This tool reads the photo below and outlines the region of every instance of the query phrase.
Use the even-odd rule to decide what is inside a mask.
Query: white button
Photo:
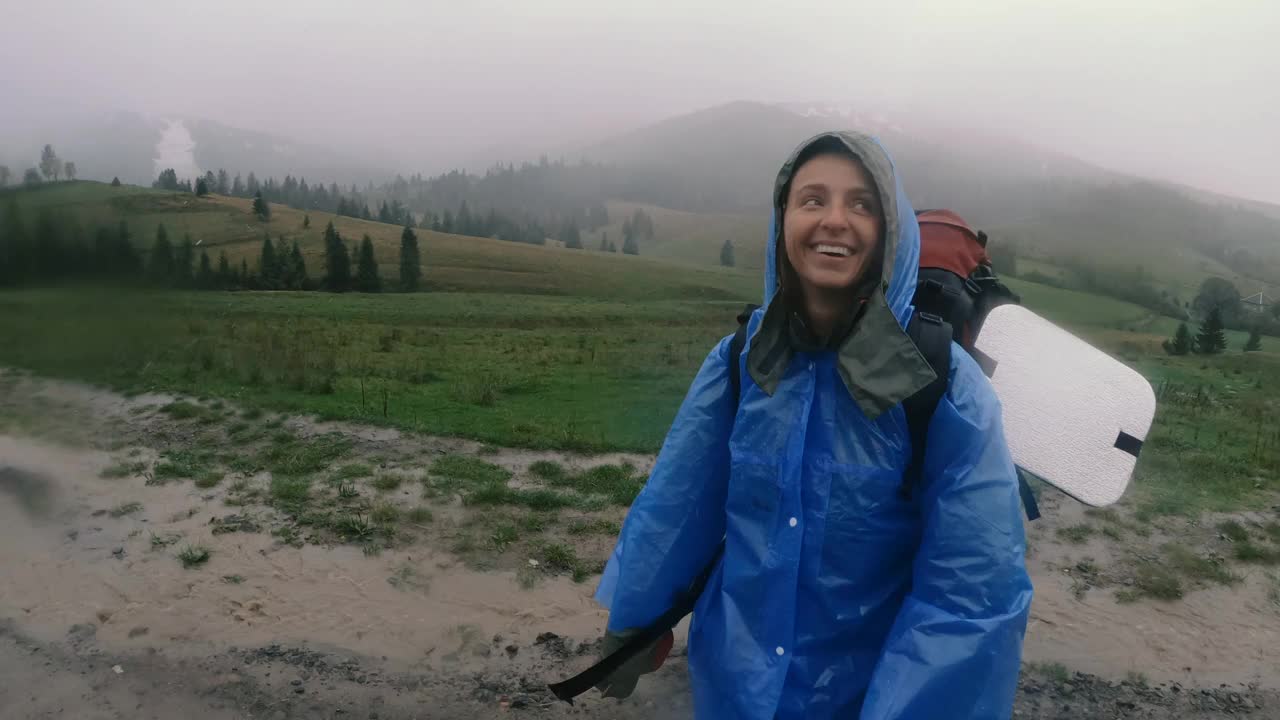
[[[791,517],[789,521],[789,525],[792,527],[796,527],[798,522],[797,518],[793,517]]]
[[[808,368],[811,373],[813,371],[815,366],[813,362],[810,362]]]
[[[780,646],[775,649],[776,654],[779,656],[783,656],[785,652],[783,647]]]

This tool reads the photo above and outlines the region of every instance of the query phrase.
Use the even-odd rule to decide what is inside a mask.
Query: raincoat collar
[[[851,397],[868,418],[876,417],[932,382],[937,376],[904,331],[911,317],[919,257],[919,231],[912,208],[886,151],[873,137],[853,132],[822,132],[799,145],[783,164],[775,180],[770,235],[766,256],[764,318],[750,345],[746,366],[754,382],[770,395],[775,392],[796,352],[835,352],[839,373]],[[864,164],[877,186],[884,215],[884,252],[880,278],[851,324],[822,347],[794,325],[801,308],[791,308],[779,289],[779,261],[776,253],[785,251],[781,241],[784,194],[799,157],[811,145],[836,139]]]

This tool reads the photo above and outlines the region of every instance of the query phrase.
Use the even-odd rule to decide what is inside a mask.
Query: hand
[[[665,634],[647,648],[634,656],[595,687],[603,693],[604,697],[625,698],[631,695],[642,675],[654,672],[663,665],[673,646],[674,638],[672,631],[668,630]],[[606,632],[602,642],[601,657],[606,657],[621,648],[637,631],[623,631],[618,633]]]

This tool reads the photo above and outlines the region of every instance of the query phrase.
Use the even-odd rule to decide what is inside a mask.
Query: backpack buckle
[[[931,313],[921,312],[917,315],[922,321],[927,322],[936,326],[941,326],[943,323],[943,319],[939,316]]]
[[[973,277],[967,277],[964,282],[966,290],[972,295],[976,296],[982,293],[982,287],[975,281]]]

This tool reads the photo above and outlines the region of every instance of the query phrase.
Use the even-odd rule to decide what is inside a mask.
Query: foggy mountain
[[[847,108],[809,104],[773,105],[750,102],[737,102],[682,116],[612,138],[581,151],[586,158],[666,177],[666,188],[650,188],[650,201],[683,210],[763,211],[768,208],[773,177],[784,158],[800,140],[825,130],[851,128],[877,135],[888,148],[902,174],[913,203],[919,207],[940,206],[959,207],[976,222],[984,224],[1023,218],[1033,208],[1056,205],[1064,186],[1103,181],[1114,175],[1071,157],[972,132],[911,128],[880,115],[859,113]]]
[[[619,181],[620,198],[698,212],[768,213],[773,176],[795,144],[814,133],[837,128],[856,128],[876,135],[889,149],[915,208],[950,207],[1000,239],[1000,244],[1088,263],[1108,263],[1130,267],[1160,267],[1175,250],[1186,264],[1200,269],[1216,261],[1244,276],[1274,284],[1280,276],[1280,207],[1173,184],[1101,169],[1061,152],[1048,151],[1022,142],[963,128],[963,123],[910,124],[882,115],[822,104],[773,105],[737,102],[674,118],[618,136],[583,150],[584,157],[629,170]]]
[[[780,163],[799,141],[825,129],[852,128],[876,134],[890,150],[916,208],[950,206],[1006,243],[1056,255],[1097,256],[1102,251],[1132,258],[1131,267],[1153,251],[1179,247],[1253,277],[1277,277],[1280,208],[1177,185],[1141,179],[1093,166],[1070,155],[966,127],[963,116],[924,122],[827,102],[768,104],[743,100],[681,115],[552,154],[559,161],[547,166],[515,145],[454,149],[453,157],[471,156],[507,168],[495,175],[468,162],[470,172],[419,180],[398,161],[357,151],[368,135],[354,136],[340,147],[320,147],[193,117],[113,113],[77,123],[48,122],[6,136],[0,159],[18,173],[35,164],[42,143],[51,141],[62,158],[75,161],[81,178],[150,184],[161,169],[172,166],[183,179],[212,168],[282,180],[286,174],[322,183],[382,185],[368,200],[398,200],[416,214],[456,211],[465,200],[473,211],[495,209],[556,226],[565,218],[579,216],[609,201],[626,201],[697,213],[733,213],[761,217],[768,213],[772,180]],[[443,173],[449,160],[443,155],[427,170]],[[528,159],[535,165],[513,176],[510,168]],[[397,168],[411,175],[408,183],[396,174]]]

